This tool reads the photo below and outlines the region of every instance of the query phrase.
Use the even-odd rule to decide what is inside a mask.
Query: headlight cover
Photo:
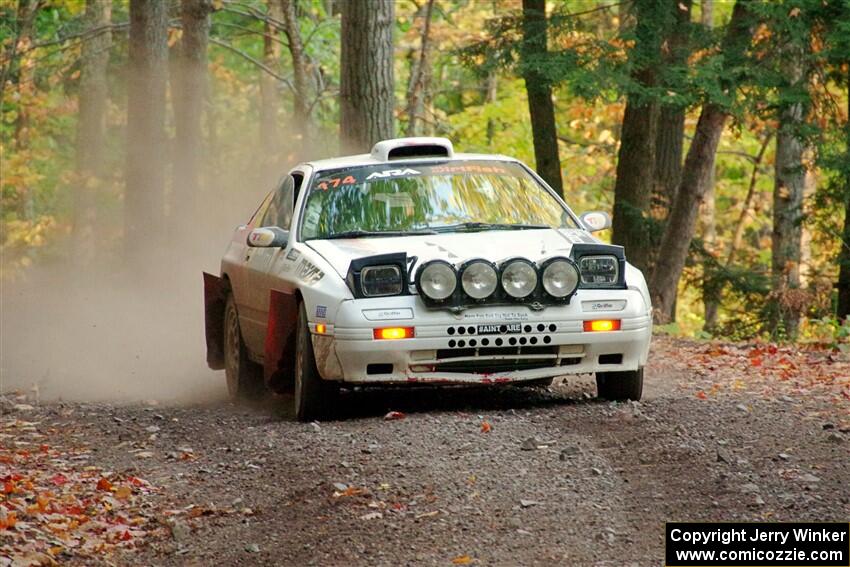
[[[517,299],[522,299],[527,297],[533,293],[537,287],[538,279],[536,267],[529,261],[522,259],[511,260],[502,265],[501,272],[501,286],[505,293],[512,298]]]
[[[542,282],[544,290],[551,296],[557,299],[562,299],[571,295],[577,289],[579,282],[579,270],[573,262],[565,258],[553,258],[544,264],[542,271]]]
[[[612,287],[618,285],[619,279],[619,264],[618,260],[615,256],[605,255],[594,255],[580,257],[579,264],[582,284],[595,287]]]
[[[401,271],[397,265],[382,265],[378,266],[370,266],[362,268],[360,276],[361,289],[365,297],[376,297],[397,295],[402,292],[403,284]]]
[[[457,275],[455,269],[448,263],[440,260],[436,260],[426,264],[420,269],[417,280],[417,286],[421,294],[434,301],[444,301],[454,293],[457,286]]]
[[[368,298],[401,295],[408,295],[410,292],[408,284],[408,259],[406,253],[402,252],[362,257],[351,260],[345,280],[348,287],[355,298]]]
[[[464,291],[468,296],[476,300],[482,300],[492,295],[495,291],[498,284],[498,276],[495,267],[490,263],[484,260],[472,260],[464,265],[461,269],[461,284]]]

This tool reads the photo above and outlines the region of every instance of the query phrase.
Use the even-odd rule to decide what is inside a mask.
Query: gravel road
[[[160,489],[150,494],[144,506],[155,511],[191,510],[189,514],[162,520],[141,546],[100,559],[114,564],[173,565],[661,565],[665,520],[848,521],[850,514],[850,431],[846,423],[848,406],[788,393],[729,389],[707,401],[696,395],[696,379],[675,359],[680,347],[674,340],[660,340],[647,379],[643,403],[613,404],[592,400],[594,386],[588,378],[547,389],[455,389],[358,392],[344,396],[345,414],[339,421],[305,424],[293,422],[285,399],[248,409],[223,402],[192,407],[160,405],[49,404],[19,413],[54,428],[53,444],[85,444],[99,468],[143,478]],[[70,555],[68,563],[91,564],[93,559]],[[403,419],[384,420],[389,410],[403,412]]]

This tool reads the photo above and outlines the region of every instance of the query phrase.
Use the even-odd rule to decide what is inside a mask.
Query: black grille
[[[483,360],[446,362],[435,365],[435,371],[474,373],[478,374],[483,373],[507,372],[521,370],[525,370],[552,367],[556,365],[553,359],[522,359],[518,360]]]
[[[476,349],[442,349],[437,350],[437,359],[446,359],[462,357],[475,356],[476,350],[481,357],[501,355],[510,355],[514,356],[531,355],[557,355],[559,346],[524,346],[522,347],[483,347]]]

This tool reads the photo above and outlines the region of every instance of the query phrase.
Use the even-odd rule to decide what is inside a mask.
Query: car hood
[[[536,261],[559,255],[569,256],[573,243],[597,243],[601,242],[585,231],[576,229],[530,229],[526,230],[501,230],[390,237],[375,237],[308,241],[307,245],[321,255],[344,279],[351,261],[358,258],[390,253],[406,252],[408,257],[417,256],[417,264],[435,259],[441,259],[456,265],[474,257],[496,262],[513,257],[522,257]]]

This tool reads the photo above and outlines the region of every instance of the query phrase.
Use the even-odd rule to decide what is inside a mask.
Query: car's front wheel
[[[642,367],[634,371],[606,372],[596,372],[597,391],[598,397],[609,400],[621,401],[632,400],[636,401],[641,400],[643,384],[644,369]]]
[[[317,367],[304,304],[302,303],[299,308],[296,339],[295,384],[294,400],[295,404],[295,416],[298,421],[310,421],[331,416],[336,406],[336,401],[339,394],[339,385],[334,382],[323,380],[319,374]]]
[[[228,293],[227,297],[224,318],[224,361],[228,392],[231,399],[236,400],[254,400],[260,398],[265,390],[263,378],[262,367],[250,360],[241,335],[237,310],[232,293]]]

